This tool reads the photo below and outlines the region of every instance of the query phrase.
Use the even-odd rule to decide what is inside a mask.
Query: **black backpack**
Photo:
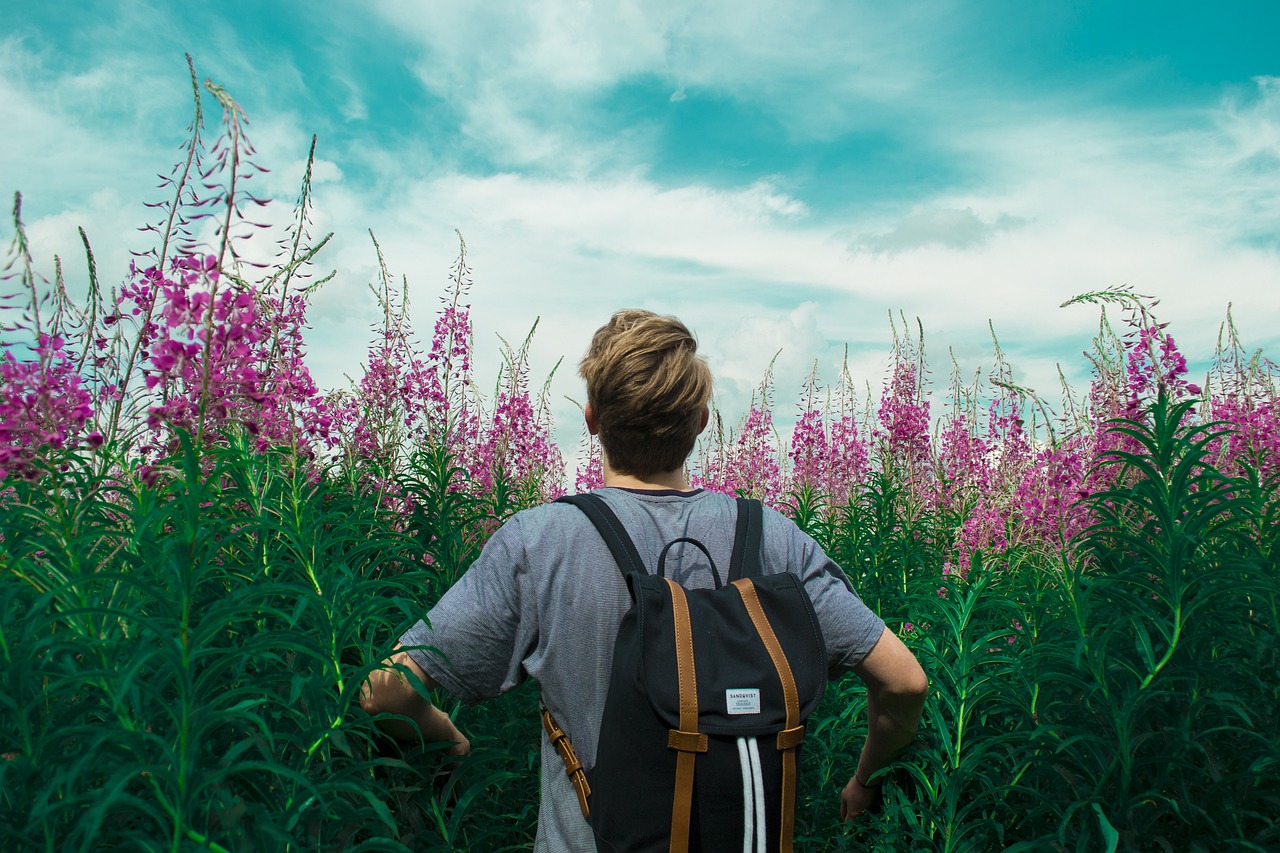
[[[633,602],[618,630],[595,767],[581,767],[564,732],[544,709],[543,720],[553,744],[559,750],[602,851],[791,851],[799,760],[805,720],[821,700],[827,677],[826,650],[811,602],[797,577],[789,572],[763,575],[760,555],[762,514],[759,501],[740,499],[728,580],[723,582],[705,546],[690,537],[673,540],[661,550],[656,574],[647,573],[635,546],[603,499],[589,494],[560,498],[585,512],[604,539],[625,578]],[[715,589],[686,590],[664,576],[667,551],[681,541],[702,549],[715,576]]]

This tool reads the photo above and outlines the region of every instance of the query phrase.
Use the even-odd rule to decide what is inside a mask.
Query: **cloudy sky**
[[[1057,363],[1074,381],[1088,382],[1084,351],[1098,324],[1095,308],[1058,306],[1077,293],[1125,284],[1162,300],[1157,311],[1194,362],[1205,366],[1229,303],[1247,346],[1280,351],[1280,5],[1273,2],[852,2],[572,2],[129,2],[30,3],[0,0],[0,191],[21,191],[33,249],[46,274],[61,254],[73,281],[84,281],[76,226],[89,232],[107,284],[121,280],[131,251],[146,248],[144,203],[159,199],[155,178],[179,157],[192,105],[184,52],[192,54],[198,75],[224,85],[246,110],[263,174],[256,189],[279,200],[270,219],[288,220],[312,134],[318,134],[315,232],[336,234],[320,260],[338,275],[316,297],[312,311],[313,372],[329,388],[358,375],[377,308],[367,286],[377,267],[368,231],[376,233],[393,274],[406,276],[419,327],[425,332],[463,233],[476,279],[472,294],[482,381],[496,376],[500,336],[519,340],[540,316],[533,356],[535,381],[565,357],[554,385],[563,444],[575,445],[579,431],[571,398],[583,396],[573,369],[595,327],[621,306],[681,315],[697,332],[718,377],[722,409],[738,415],[776,352],[777,408],[785,419],[814,360],[823,379],[835,379],[846,345],[854,378],[879,389],[891,337],[890,314],[921,322],[938,385],[950,371],[949,349],[968,371],[990,361],[990,320],[1019,380],[1057,400]],[[219,116],[206,98],[211,139]]]

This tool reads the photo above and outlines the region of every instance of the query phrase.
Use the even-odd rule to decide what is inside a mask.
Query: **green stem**
[[[230,851],[210,839],[206,836],[192,829],[188,828],[186,831],[186,837],[190,840],[202,845],[208,849],[220,853],[230,853]]]
[[[177,181],[162,237],[162,242],[157,258],[157,272],[162,280],[170,244],[174,231],[174,223],[183,205],[182,196],[189,182],[191,170],[196,161],[200,145],[200,131],[203,125],[203,118],[200,100],[200,92],[191,55],[187,55],[195,108],[195,115],[192,125],[192,136],[187,146],[187,156],[181,175]],[[150,326],[156,305],[160,300],[160,293],[153,293],[153,298],[141,320],[138,336],[130,350],[124,370],[119,373],[120,381],[106,435],[106,439],[109,444],[116,436],[128,386],[145,336],[143,332]]]
[[[1145,677],[1139,689],[1145,689],[1170,661],[1177,648],[1183,623],[1181,616],[1182,608],[1180,600],[1175,606],[1174,619],[1174,632],[1167,650],[1152,672]]]

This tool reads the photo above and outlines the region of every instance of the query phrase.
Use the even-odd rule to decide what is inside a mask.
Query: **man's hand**
[[[470,754],[470,743],[447,714],[420,694],[405,675],[410,675],[428,689],[440,686],[398,646],[383,669],[374,670],[362,686],[360,701],[362,708],[371,715],[392,714],[409,719],[385,718],[377,722],[381,729],[399,740],[449,743],[442,754],[449,757],[464,757]],[[391,668],[394,664],[402,667],[406,672]]]
[[[872,786],[863,785],[855,776],[849,780],[842,792],[841,799],[840,819],[845,822],[854,820],[866,813],[876,813],[880,807],[883,793],[880,785]]]
[[[426,713],[427,719],[422,721],[419,725],[425,736],[429,732],[434,735],[429,739],[451,743],[443,752],[444,756],[462,758],[470,755],[471,747],[469,740],[456,726],[451,718],[444,711],[432,705]],[[445,767],[452,768],[458,762],[448,762]]]

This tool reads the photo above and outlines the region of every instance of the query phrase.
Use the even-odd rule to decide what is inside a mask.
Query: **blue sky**
[[[538,316],[534,379],[566,357],[554,384],[562,441],[570,452],[579,434],[570,397],[582,397],[573,368],[595,327],[618,307],[637,306],[679,315],[695,328],[718,376],[722,408],[739,414],[776,351],[778,413],[785,416],[814,360],[822,377],[834,380],[846,344],[854,377],[878,390],[890,341],[889,312],[922,321],[937,385],[945,385],[950,349],[967,371],[990,361],[990,319],[1020,381],[1057,400],[1057,365],[1083,385],[1096,310],[1058,305],[1077,293],[1126,283],[1161,300],[1158,311],[1193,361],[1205,364],[1229,302],[1246,343],[1276,356],[1280,325],[1280,6],[1274,3],[774,2],[637,2],[97,3],[35,4],[0,0],[6,27],[0,38],[0,190],[20,192],[36,258],[48,273],[58,253],[78,280],[76,225],[88,230],[108,284],[122,277],[160,173],[175,161],[191,111],[184,52],[193,54],[198,74],[224,85],[245,108],[277,222],[288,219],[312,132],[318,134],[315,231],[336,233],[323,265],[339,272],[313,305],[313,371],[330,388],[358,375],[376,306],[366,287],[376,269],[368,229],[375,231],[393,272],[405,275],[424,332],[463,232],[475,273],[473,300],[481,378],[496,376],[499,336],[519,340]]]

